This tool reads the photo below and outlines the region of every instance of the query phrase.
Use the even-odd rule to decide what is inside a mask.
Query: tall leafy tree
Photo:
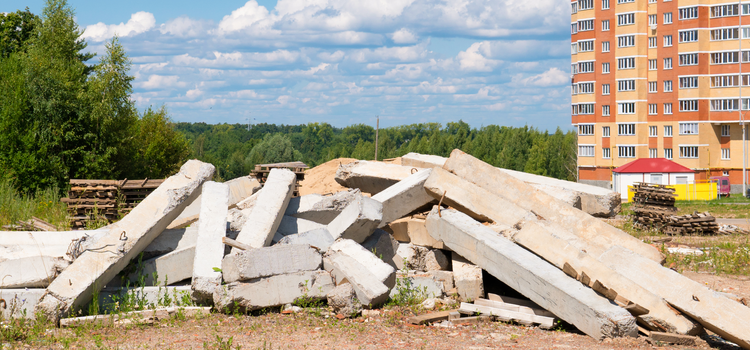
[[[39,21],[38,17],[29,11],[28,7],[23,11],[19,11],[8,13],[0,13],[0,58],[10,56],[13,52],[24,51],[27,43],[32,37],[35,32],[35,28]]]

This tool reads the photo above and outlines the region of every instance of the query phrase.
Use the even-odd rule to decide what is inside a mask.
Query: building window
[[[571,54],[573,55],[577,54],[578,44],[576,43],[572,43],[571,46]]]
[[[672,103],[664,103],[664,109],[663,113],[666,114],[672,114]]]
[[[608,63],[602,63],[602,74],[606,74],[610,73],[610,63],[606,62]]]
[[[670,148],[665,148],[664,151],[664,158],[669,159],[673,159],[672,154],[672,149]]]
[[[679,148],[680,154],[680,158],[698,158],[698,146],[680,146]]]
[[[576,115],[578,115],[578,105],[576,104],[572,104],[571,107],[571,114],[575,116]]]
[[[587,103],[585,104],[579,104],[578,107],[578,114],[588,115],[589,114],[594,114],[594,104],[592,103]]]
[[[721,159],[724,160],[730,160],[730,149],[728,148],[722,148],[721,151]]]
[[[658,113],[657,108],[657,104],[650,104],[648,105],[649,109],[649,115],[656,115]]]
[[[656,48],[657,46],[657,37],[650,37],[648,38],[649,48]]]
[[[672,22],[672,12],[668,12],[664,13],[664,24],[671,24]]]
[[[722,174],[724,176],[729,176],[729,172],[727,171],[723,171]],[[742,6],[747,6],[745,5],[744,5]]]
[[[571,10],[572,14],[576,14],[578,12],[577,9],[577,2],[573,2],[572,4],[571,2]]]
[[[679,134],[682,135],[693,135],[698,134],[698,123],[680,123],[679,126]]]
[[[592,9],[594,8],[593,4],[593,0],[579,0],[578,3],[578,9],[581,10],[587,10]]]
[[[672,81],[670,80],[666,80],[662,83],[664,83],[664,92],[672,92]]]
[[[595,146],[593,145],[579,145],[579,157],[594,157],[594,150]]]
[[[603,126],[602,129],[602,137],[610,137],[610,127],[608,126]]]
[[[713,18],[720,17],[737,16],[739,13],[738,9],[738,5],[734,4],[726,5],[712,6],[710,9],[710,17]]]
[[[722,76],[710,76],[711,88],[717,87],[715,88],[730,87],[734,87],[738,86],[739,80],[736,75],[726,75]]]
[[[649,64],[649,70],[657,70],[657,59],[650,59],[648,60]]]
[[[575,23],[571,23],[571,34],[577,34],[578,30],[578,24],[577,22]]]
[[[618,91],[635,91],[636,83],[635,85],[635,80],[619,80],[618,83]]]
[[[656,126],[649,126],[649,137],[657,137],[657,131],[658,127]]]
[[[711,111],[735,111],[739,109],[739,99],[714,99],[710,101]]]
[[[635,0],[618,0],[618,4],[629,3],[635,2]]]
[[[625,35],[627,36],[622,36],[618,37],[618,47],[622,48],[623,47],[631,47],[635,46],[635,35]]]
[[[635,104],[634,102],[631,102],[627,103],[618,103],[618,114],[635,114]]]
[[[654,93],[658,92],[658,90],[657,86],[658,86],[657,82],[653,81],[655,82],[649,82],[649,93]]]
[[[672,137],[672,127],[671,125],[668,125],[664,126],[664,137]]]
[[[577,63],[573,63],[572,65],[571,63],[571,74],[574,75],[578,73],[578,65]]]
[[[672,69],[672,58],[664,58],[664,68],[662,68],[666,70],[668,69]]]
[[[698,86],[698,77],[680,77],[679,79],[680,89],[684,89],[697,88]]]
[[[678,10],[679,18],[681,20],[691,19],[698,18],[698,6],[693,6],[695,7],[682,8]]]
[[[681,31],[678,33],[679,43],[695,42],[698,41],[698,30],[684,30],[686,31]],[[668,46],[671,46],[671,38],[670,41],[670,45]],[[580,27],[579,30],[581,30]]]
[[[721,29],[717,29],[711,30],[711,41],[734,40],[738,39],[739,35],[739,32],[737,28],[723,28]]]
[[[739,63],[739,52],[719,52],[710,54],[711,58],[711,64],[724,64]]]
[[[698,63],[698,59],[699,55],[696,53],[692,53],[694,54],[681,54],[678,56],[679,60],[679,64],[680,66],[684,66],[697,65]]]
[[[610,29],[609,20],[602,20],[602,31],[609,31]]]
[[[609,95],[610,93],[610,84],[602,84],[602,95]]]
[[[649,151],[649,158],[657,158],[657,149],[655,148],[650,148]]]
[[[609,1],[610,0],[602,0],[602,10],[605,10],[610,8]]]
[[[610,153],[610,149],[608,148],[602,148],[602,158],[606,159],[610,159],[611,158]]]
[[[634,158],[635,156],[635,146],[619,146],[618,149],[618,157],[621,158]]]
[[[610,52],[610,43],[609,41],[606,41],[602,42],[602,52]]]
[[[608,105],[603,105],[602,108],[602,116],[610,116],[610,106]]]
[[[579,52],[587,52],[594,51],[594,40],[583,40],[578,42],[579,46]]]
[[[635,58],[633,57],[629,57],[627,58],[619,58],[618,61],[618,70],[629,69],[634,69],[635,67]]]
[[[593,61],[590,61],[586,62],[580,62],[578,63],[579,67],[578,72],[581,73],[593,73],[594,71],[594,63]]]
[[[698,100],[681,100],[683,101],[679,101],[680,111],[681,112],[685,112],[698,111],[699,105]]]
[[[593,94],[594,92],[594,84],[593,82],[589,82],[587,83],[579,83],[578,86],[578,93],[581,94]]]
[[[636,125],[634,124],[618,124],[618,135],[623,136],[630,136],[635,135],[636,131]]]
[[[573,95],[573,96],[578,94],[578,84],[574,83],[571,86],[571,95]]]
[[[635,13],[629,13],[625,14],[621,14],[617,16],[618,22],[618,26],[631,25],[635,24]]]
[[[579,124],[579,135],[594,135],[594,124]]]
[[[590,31],[594,30],[594,19],[589,19],[587,20],[582,20],[578,21],[578,31],[581,32],[586,31]]]
[[[657,15],[655,14],[651,15],[648,15],[649,23],[649,25],[657,25]]]
[[[663,38],[663,46],[666,47],[671,47],[672,45],[672,35],[664,35]]]
[[[724,137],[729,137],[730,135],[730,125],[722,125],[721,128],[721,136]]]

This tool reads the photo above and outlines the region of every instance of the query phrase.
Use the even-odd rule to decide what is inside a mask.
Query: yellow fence
[[[707,181],[702,181],[698,183],[670,185],[665,187],[674,188],[677,196],[675,200],[712,200],[718,198],[718,182],[714,181],[709,182]],[[632,202],[634,194],[633,187],[628,185],[628,202]]]

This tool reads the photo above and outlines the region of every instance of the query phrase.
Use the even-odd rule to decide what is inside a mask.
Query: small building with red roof
[[[675,162],[664,158],[641,158],[621,166],[613,170],[613,190],[621,194],[622,199],[628,199],[628,187],[639,182],[667,185],[682,184],[687,184],[695,181],[695,171],[690,169]]]

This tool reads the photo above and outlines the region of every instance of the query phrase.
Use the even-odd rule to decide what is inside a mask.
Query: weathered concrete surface
[[[532,253],[520,247],[464,214],[452,209],[443,209],[439,215],[436,207],[427,217],[427,229],[434,238],[442,240],[453,251],[485,270],[509,286],[588,335],[599,340],[610,337],[637,336],[637,328],[635,318],[622,308],[615,305]]]
[[[254,205],[250,214],[245,224],[237,237],[237,241],[248,245],[252,247],[257,248],[268,246],[271,242],[280,224],[289,201],[292,195],[295,186],[296,176],[292,171],[285,169],[272,169],[269,174],[264,186],[259,192],[257,200],[261,205]],[[238,252],[240,250],[233,248],[232,253]]]
[[[310,195],[299,197],[299,206],[292,209],[293,201],[298,198],[293,198],[287,211],[287,215],[293,216],[299,218],[309,220],[320,224],[327,225],[332,221],[354,200],[360,195],[359,189],[351,189],[347,191],[341,191],[330,196]]]
[[[431,173],[430,169],[419,171],[402,180],[373,196],[372,199],[379,201],[383,204],[383,218],[379,227],[383,227],[389,223],[398,219],[421,208],[427,208],[426,206],[435,201],[423,188],[424,183]]]
[[[438,282],[442,283],[443,289],[442,287],[443,294],[447,294],[455,287],[454,280],[454,271],[441,271],[437,270],[435,271],[428,271],[426,274],[433,277]]]
[[[363,247],[385,262],[390,265],[395,269],[397,269],[396,260],[396,251],[398,250],[399,244],[389,233],[383,230],[377,229],[362,243]]]
[[[318,249],[322,252],[326,252],[334,242],[334,240],[326,228],[321,228],[301,233],[288,235],[278,241],[278,245],[309,245]]]
[[[353,241],[348,239],[339,239],[329,248],[328,253],[337,252],[350,257],[362,265],[381,282],[385,284],[388,288],[392,288],[395,284],[395,269],[390,265],[386,263],[367,249]],[[337,283],[341,281],[341,278],[336,278]]]
[[[47,289],[47,293],[37,306],[37,310],[43,312],[52,320],[56,320],[75,309],[79,309],[89,302],[94,288],[99,288],[109,281],[127,265],[129,261],[149,245],[178,215],[192,196],[199,196],[202,183],[212,177],[214,172],[213,165],[194,160],[190,160],[182,166],[179,173],[168,178],[153,192],[120,221],[112,225],[107,235],[101,238],[96,244],[103,248],[96,251],[86,251],[62,273]]]
[[[282,219],[276,231],[283,236],[287,236],[293,234],[306,232],[319,229],[326,229],[325,225],[317,223],[313,221],[308,220],[285,215]]]
[[[325,255],[323,259],[324,269],[330,272],[337,284],[350,283],[357,294],[357,298],[362,305],[376,306],[382,304],[388,299],[389,287],[382,283],[378,277],[374,275],[370,269],[359,262],[352,257],[341,252],[329,250]]]
[[[254,206],[259,196],[259,191],[257,191],[257,192],[250,196],[237,203],[236,207],[234,208],[229,208],[232,209],[237,209],[241,210],[250,209]]]
[[[391,232],[394,238],[398,241],[404,243],[410,243],[414,245],[439,249],[447,249],[442,242],[436,240],[430,236],[425,227],[425,219],[422,217],[415,217],[406,217],[392,222],[388,225],[384,227],[384,230]]]
[[[411,270],[424,271],[447,270],[450,262],[442,251],[413,245],[409,243],[400,243],[397,249],[396,256],[394,259],[397,269],[400,270],[405,268]]]
[[[327,297],[328,305],[333,308],[334,313],[344,315],[342,316],[349,317],[355,316],[362,310],[362,306],[357,298],[356,291],[350,283],[344,283],[339,285],[330,292],[328,293]]]
[[[142,270],[139,272],[135,272],[125,277],[125,281],[129,281],[131,286],[135,285],[143,276],[143,283],[147,286],[163,286],[166,284],[172,284],[192,278],[193,269],[193,265],[195,257],[195,244],[193,246],[171,252],[142,262]],[[120,287],[124,286],[123,279],[118,276],[107,283],[105,287]]]
[[[652,330],[674,333],[695,335],[702,332],[702,327],[685,317],[674,312],[660,296],[649,291],[633,281],[614,271],[588,254],[570,244],[581,239],[572,234],[561,237],[538,225],[531,223],[523,226],[511,233],[511,239],[561,269],[567,264],[579,275],[584,273],[589,277],[592,284],[597,280],[607,288],[614,290],[618,295],[647,309],[648,314],[636,316],[645,325]],[[628,264],[624,259],[621,263]]]
[[[422,168],[430,168],[437,167],[442,168],[448,158],[432,155],[428,155],[411,152],[401,157],[401,165],[404,166]]]
[[[5,320],[8,320],[14,318],[22,318],[35,319],[35,307],[46,291],[45,289],[37,288],[24,288],[22,289],[0,289],[0,299],[5,301],[4,307],[0,307],[0,317]]]
[[[363,242],[378,226],[382,220],[383,210],[383,204],[368,197],[363,196],[360,192],[357,195],[333,221],[328,224],[328,230],[334,239],[342,238],[354,240],[358,243]]]
[[[322,195],[318,194],[303,195],[305,196],[295,197],[291,198],[285,211],[285,215],[290,216],[295,216],[294,214],[300,213],[304,213],[308,211],[313,209],[313,206],[324,198]],[[309,218],[301,217],[307,219]]]
[[[473,167],[484,176],[473,178],[478,182],[484,182],[483,186],[471,181],[473,174],[462,170],[457,171],[465,178],[460,177],[440,168],[435,168],[425,184],[425,189],[434,197],[439,198],[445,195],[443,202],[481,221],[492,221],[512,227],[521,222],[537,222],[554,232],[568,231],[581,238],[576,244],[580,244],[579,249],[593,255],[601,254],[613,245],[623,245],[638,251],[638,253],[659,262],[663,261],[663,256],[656,248],[581,211],[573,208],[498,171],[494,168],[468,155],[454,153],[454,157],[448,160],[446,167],[457,168],[461,166]]]
[[[453,251],[452,256],[453,279],[459,296],[462,301],[473,301],[484,296],[484,288],[481,268],[471,263]]]
[[[228,186],[230,193],[227,203],[229,208],[233,208],[240,202],[257,192],[261,187],[260,183],[255,179],[248,176],[236,178],[223,183]],[[182,212],[166,229],[171,229],[184,228],[195,222],[199,219],[201,208],[201,200],[200,196],[186,206]]]
[[[410,293],[419,293],[414,297],[435,298],[442,297],[444,292],[444,283],[440,281],[432,274],[415,271],[410,271],[406,274],[398,273],[396,287],[390,290],[389,298],[397,298],[398,294],[406,295]]]
[[[146,247],[143,252],[144,256],[144,259],[148,259],[172,252],[195,247],[198,235],[198,225],[192,225],[188,227],[180,229],[165,230]]]
[[[317,250],[308,245],[273,245],[275,246],[243,251],[236,254],[231,254],[224,257],[221,266],[224,282],[227,283],[277,275],[316,270],[320,268],[322,263],[322,256]]]
[[[68,246],[72,240],[75,240],[87,235],[92,236],[105,230],[97,230],[62,231],[50,232],[52,231],[0,231],[0,247],[29,246]]]
[[[327,294],[336,287],[331,276],[327,271],[306,271],[296,273],[280,275],[243,282],[235,282],[216,289],[214,296],[215,307],[219,310],[233,311],[235,303],[243,310],[254,310],[293,303],[296,299],[304,296],[313,299],[325,299]]]
[[[412,171],[413,167],[408,167],[399,165],[370,161],[358,161],[352,163],[340,165],[336,173],[335,180],[343,186],[351,188],[357,188],[363,191],[374,195],[380,192],[402,180],[412,175]]]
[[[222,239],[226,234],[227,213],[230,190],[228,185],[209,181],[204,184],[202,193],[200,217],[198,221],[198,235],[195,248],[191,285],[193,289],[195,297],[200,300],[212,300],[214,289],[221,285],[222,279],[222,273],[213,269],[221,266],[225,248]]]
[[[716,292],[674,271],[619,246],[615,246],[597,258],[604,264],[653,293],[660,296],[673,306],[703,325],[707,329],[730,341],[735,343],[746,349],[750,349],[750,308],[727,298]]]

